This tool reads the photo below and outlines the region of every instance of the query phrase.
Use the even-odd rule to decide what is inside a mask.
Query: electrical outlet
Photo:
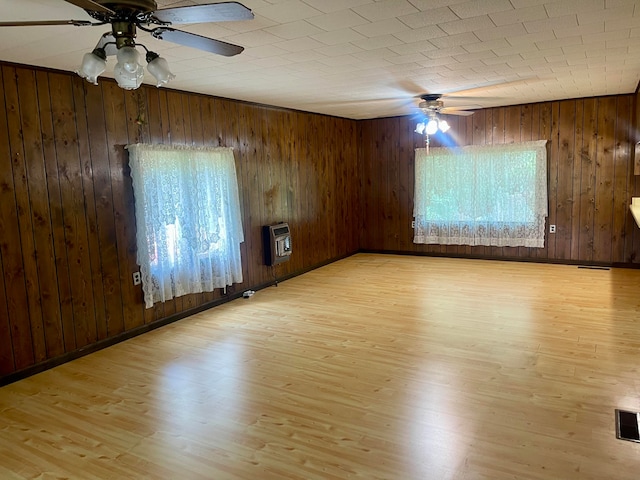
[[[141,282],[141,276],[140,272],[134,272],[133,275],[133,284],[135,285],[139,285]]]
[[[411,228],[414,229],[415,227],[415,221],[412,221],[411,224]]]
[[[556,225],[553,225],[553,224],[549,226],[549,233],[556,233]]]

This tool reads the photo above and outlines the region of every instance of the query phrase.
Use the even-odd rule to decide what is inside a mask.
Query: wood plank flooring
[[[640,445],[615,439],[614,408],[640,410],[640,270],[590,270],[569,266],[403,256],[359,254],[258,292],[251,299],[240,299],[0,389],[0,479],[9,479],[417,479],[532,479],[536,480],[637,479],[640,468]]]

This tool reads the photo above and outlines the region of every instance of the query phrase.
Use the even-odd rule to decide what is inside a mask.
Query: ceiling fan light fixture
[[[114,77],[116,80],[119,87],[126,90],[134,90],[140,87],[142,83],[144,76],[144,71],[141,67],[138,72],[130,72],[126,70],[118,63],[114,69]]]
[[[126,90],[135,90],[141,86],[144,76],[144,68],[138,63],[139,59],[139,52],[133,47],[130,46],[120,47],[116,55],[117,59],[117,63],[114,69],[114,78],[116,79],[118,86]]]
[[[431,119],[427,124],[425,130],[426,134],[428,135],[432,135],[436,133],[438,129],[438,123],[436,119]]]
[[[97,78],[106,70],[106,54],[104,48],[97,48],[90,52],[86,53],[83,57],[82,63],[79,69],[74,72],[94,85],[98,85]]]
[[[119,65],[126,71],[130,73],[134,74],[143,68],[139,61],[140,56],[138,51],[132,46],[125,46],[118,49],[116,57]]]
[[[171,73],[168,63],[164,58],[160,57],[157,53],[149,51],[146,55],[147,66],[147,70],[153,75],[157,82],[157,87],[160,87],[166,84],[170,81],[175,78],[175,75]]]
[[[423,123],[421,122],[417,124],[415,129],[415,133],[422,134],[424,133],[426,127],[425,123]]]
[[[450,128],[447,121],[445,120],[441,120],[439,123],[438,128],[439,128],[441,132],[446,133]]]

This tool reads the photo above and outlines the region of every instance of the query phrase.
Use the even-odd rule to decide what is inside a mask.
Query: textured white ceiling
[[[620,0],[242,0],[243,4],[252,9],[256,18],[252,21],[183,25],[176,28],[241,45],[247,49],[238,56],[227,58],[151,38],[142,32],[137,40],[166,58],[177,78],[170,84],[171,88],[357,119],[414,113],[420,93],[446,93],[445,106],[489,107],[570,98],[634,92],[640,76],[640,1]],[[108,27],[0,27],[0,60],[72,71],[76,70],[84,53],[91,50]],[[0,20],[91,19],[83,10],[62,0],[0,0]],[[217,2],[159,0],[159,7],[190,5]],[[115,62],[111,57],[105,76],[109,76]]]

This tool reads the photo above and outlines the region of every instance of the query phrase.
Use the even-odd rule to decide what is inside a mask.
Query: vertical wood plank
[[[374,228],[367,227],[367,236],[370,236],[373,244],[373,248],[381,248],[384,231],[384,213],[382,209],[382,205],[384,201],[382,192],[383,184],[382,166],[386,145],[385,131],[383,122],[376,122],[373,126],[373,132],[375,139],[370,158],[372,168],[371,183],[371,209],[369,212],[369,225]]]
[[[58,165],[53,126],[54,121],[50,98],[49,77],[46,72],[36,72],[38,105],[42,138],[42,146],[44,161],[52,230],[52,237],[54,248],[57,286],[63,333],[64,348],[67,353],[76,349],[75,327],[70,274],[64,223],[61,185],[58,172]]]
[[[583,137],[581,153],[580,223],[579,260],[589,262],[593,261],[594,237],[595,199],[595,192],[597,153],[598,102],[595,98],[584,99],[584,118]]]
[[[611,243],[612,253],[611,262],[625,262],[625,246],[626,238],[632,231],[628,229],[631,225],[626,221],[630,216],[628,206],[631,200],[631,196],[627,190],[627,186],[631,160],[632,134],[630,130],[631,121],[626,120],[632,117],[631,96],[616,96],[616,123],[613,152],[614,160],[613,199],[613,221],[610,229],[612,236]]]
[[[94,303],[95,321],[97,340],[107,339],[107,329],[106,308],[103,279],[104,277],[101,262],[97,215],[92,162],[85,95],[86,82],[79,77],[72,80],[73,97],[76,113],[76,124],[78,139],[78,147],[83,179],[83,190],[88,232],[88,251],[90,262]]]
[[[250,149],[251,137],[250,128],[248,128],[247,113],[247,109],[243,105],[239,105],[238,112],[239,125],[237,149],[234,153],[236,160],[239,189],[242,206],[244,241],[241,247],[242,262],[243,268],[243,278],[246,283],[250,279],[254,278],[252,253],[254,249],[247,247],[252,241],[250,233],[253,222],[253,215],[251,203],[251,195],[252,191],[249,187],[250,179],[247,156]],[[256,249],[262,251],[260,245],[256,245]]]
[[[631,138],[633,143],[635,144],[633,149],[634,161],[634,165],[633,174],[636,176],[640,176],[640,148],[635,148],[640,140],[640,136],[637,130],[640,123],[640,92],[636,91],[635,95],[632,98],[633,109],[631,115],[631,123],[636,129]]]
[[[42,316],[44,343],[46,351],[39,360],[61,355],[65,350],[60,301],[58,290],[50,207],[47,186],[37,95],[36,72],[26,69],[17,69],[18,94],[20,99],[21,116],[20,120],[28,185],[28,193],[31,210],[31,223],[33,231],[37,274],[33,284],[37,285],[42,309],[46,313]]]
[[[611,262],[611,234],[610,230],[613,219],[613,188],[614,166],[614,147],[616,123],[616,102],[615,97],[608,97],[597,100],[600,106],[598,110],[598,122],[596,176],[594,231],[594,249],[593,260],[600,262]]]
[[[291,260],[292,264],[292,270],[296,271],[303,268],[302,250],[298,249],[297,243],[300,242],[304,231],[303,225],[304,213],[302,204],[305,194],[302,190],[301,176],[302,172],[301,165],[302,161],[303,137],[303,133],[300,128],[298,119],[301,113],[297,112],[289,112],[289,118],[291,133],[291,152],[290,170],[291,179],[289,197],[289,201],[291,205],[291,221],[290,225],[293,245],[293,252]]]
[[[571,234],[573,230],[573,212],[574,194],[573,190],[574,180],[573,175],[576,114],[576,100],[568,100],[559,102],[558,109],[558,135],[554,137],[554,141],[557,137],[557,148],[553,151],[558,153],[554,158],[557,165],[556,202],[555,222],[556,226],[555,241],[555,259],[571,259]]]
[[[2,280],[0,283],[0,377],[6,375],[15,371],[14,352],[12,342],[11,327],[7,305],[7,301],[5,289],[5,283],[4,270],[1,253],[0,251],[0,274],[2,274]]]
[[[389,150],[385,156],[386,160],[386,176],[385,181],[388,186],[387,191],[387,201],[385,205],[385,249],[392,250],[398,250],[399,233],[401,229],[399,212],[400,208],[399,197],[399,170],[398,165],[400,161],[400,144],[399,140],[400,135],[399,122],[395,119],[389,119],[386,127],[391,137],[388,146]]]
[[[574,133],[573,162],[573,179],[572,188],[573,192],[572,199],[571,217],[572,223],[571,235],[570,258],[575,259],[579,257],[580,225],[580,210],[581,204],[580,199],[581,195],[582,165],[582,146],[584,133],[583,129],[584,121],[584,99],[576,100],[575,118],[575,122],[573,126]]]
[[[372,213],[373,205],[373,194],[374,190],[373,171],[372,147],[375,141],[372,121],[364,121],[359,123],[360,137],[362,139],[361,152],[362,171],[361,192],[362,197],[361,201],[362,209],[362,235],[360,241],[361,247],[369,250],[375,248],[373,241],[372,236],[376,230],[375,217]]]
[[[269,135],[267,118],[263,107],[254,116],[249,115],[255,134],[254,138],[259,140],[253,151],[252,165],[254,170],[250,180],[250,186],[253,196],[250,208],[252,212],[256,212],[257,223],[249,227],[248,234],[251,238],[251,242],[259,243],[262,234],[260,226],[272,224],[278,222],[274,210],[274,200],[273,179],[271,175],[271,159],[268,144]],[[266,282],[271,278],[266,268],[262,268],[263,259],[254,254],[251,258],[252,265],[255,277],[260,283]],[[227,108],[239,109],[240,105],[234,104]]]
[[[13,182],[10,158],[9,138],[6,113],[5,92],[5,82],[11,82],[11,70],[8,78],[4,79],[7,72],[3,67],[0,71],[0,228],[5,234],[0,237],[0,265],[2,269],[2,280],[0,287],[0,375],[7,374],[33,363],[33,353],[30,335],[30,330],[21,313],[26,307],[26,292],[23,279],[21,285],[15,282],[22,274],[22,269],[20,265],[21,249],[19,239],[14,235],[18,231],[17,222],[17,208],[13,191]],[[11,296],[16,293],[16,297]]]
[[[124,330],[124,319],[123,308],[121,300],[120,269],[118,258],[111,174],[108,156],[107,129],[105,119],[103,88],[87,88],[85,92],[85,104],[89,142],[89,158],[91,165],[93,187],[95,215],[101,267],[101,288],[93,291],[96,295],[104,295],[105,325],[98,323],[97,332],[99,338],[107,338]],[[55,161],[55,149],[51,155]]]
[[[40,362],[46,358],[45,335],[38,277],[36,250],[29,193],[28,177],[24,146],[24,134],[21,122],[21,110],[18,89],[22,69],[12,70],[10,80],[6,74],[10,69],[5,69],[5,96],[7,117],[7,124],[10,140],[9,145],[10,149],[11,169],[13,176],[13,187],[17,212],[18,227],[16,240],[21,244],[21,260],[22,280],[26,288],[26,309],[21,312],[22,316],[26,317],[31,331],[31,347],[35,363]],[[25,77],[29,74],[22,74],[24,81]]]
[[[83,183],[83,173],[79,155],[76,125],[76,118],[71,79],[68,75],[58,74],[49,75],[55,146],[58,163],[58,174],[61,187],[62,213],[64,228],[64,236],[68,255],[76,344],[79,348],[95,342],[97,338],[94,297],[89,250]]]

